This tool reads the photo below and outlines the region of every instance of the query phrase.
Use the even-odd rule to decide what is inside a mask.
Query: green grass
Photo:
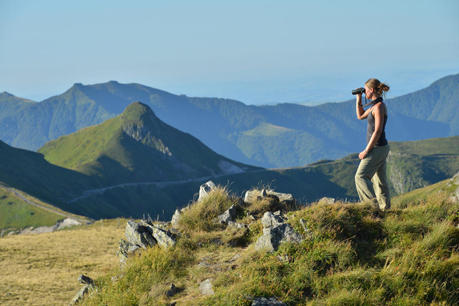
[[[459,213],[459,203],[452,203],[447,192],[435,192],[436,187],[426,192],[424,199],[412,197],[410,201],[395,205],[382,220],[375,216],[375,210],[371,203],[352,204],[339,202],[334,204],[316,202],[309,206],[297,208],[289,213],[289,222],[297,232],[305,235],[305,240],[299,244],[285,243],[274,253],[258,252],[252,245],[261,234],[261,224],[260,219],[250,224],[245,212],[259,210],[270,203],[257,203],[244,207],[237,221],[248,224],[249,230],[244,233],[235,233],[209,222],[233,202],[232,196],[224,189],[211,194],[204,202],[193,203],[185,213],[188,217],[182,226],[182,236],[174,248],[167,250],[155,247],[129,259],[126,268],[112,270],[108,275],[97,279],[99,290],[85,300],[83,305],[169,305],[174,301],[181,305],[250,305],[250,300],[256,297],[277,297],[288,305],[456,305],[459,301],[459,231],[456,226]],[[210,296],[201,295],[198,288],[200,282],[211,277],[215,294]],[[170,299],[164,293],[173,282],[181,290]],[[231,248],[226,242],[231,235],[238,236],[239,245]],[[309,234],[305,233],[301,220],[305,222]],[[229,261],[236,253],[241,256],[235,260]],[[113,276],[118,277],[116,282],[111,281]]]
[[[48,226],[54,225],[58,221],[63,219],[66,217],[55,214],[29,204],[24,201],[12,193],[4,189],[0,189],[0,228],[5,229],[14,228],[18,229],[33,226],[33,227]]]

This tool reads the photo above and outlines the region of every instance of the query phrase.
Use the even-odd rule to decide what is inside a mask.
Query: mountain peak
[[[5,91],[0,94],[0,95],[9,96],[10,97],[14,97],[14,95]]]
[[[157,124],[159,123],[159,120],[151,108],[147,105],[137,101],[132,103],[126,107],[122,114],[122,120],[126,123],[148,123],[146,122]]]

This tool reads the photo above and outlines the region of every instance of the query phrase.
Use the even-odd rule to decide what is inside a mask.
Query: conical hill
[[[104,184],[114,184],[156,181],[186,180],[215,175],[242,172],[256,169],[257,168],[235,162],[214,152],[197,139],[172,127],[161,121],[147,105],[139,102],[134,102],[127,107],[123,113],[98,125],[85,128],[77,132],[57,139],[48,143],[39,150],[50,163],[79,171],[85,174],[102,178]]]

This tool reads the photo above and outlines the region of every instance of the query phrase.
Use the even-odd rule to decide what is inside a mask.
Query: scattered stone
[[[238,209],[236,205],[232,205],[231,207],[222,214],[217,217],[217,219],[221,222],[228,224],[228,222],[233,221],[234,221],[238,214]]]
[[[245,224],[240,223],[231,221],[229,221],[228,224],[228,226],[236,229],[248,229],[247,225]]]
[[[321,202],[328,204],[334,204],[336,200],[335,198],[325,197],[323,197],[318,201]]]
[[[255,245],[255,249],[260,250],[264,250],[272,252],[277,250],[282,243],[288,242],[299,243],[303,241],[303,237],[294,231],[294,229],[288,224],[283,222],[282,218],[274,215],[270,212],[266,212],[262,218],[263,230],[263,235],[259,237]]]
[[[149,246],[152,246],[156,245],[156,241],[146,228],[137,223],[133,221],[128,221],[127,224],[125,232],[126,237],[131,244],[140,246],[141,247],[145,249]]]
[[[91,278],[84,275],[80,275],[78,279],[78,281],[84,285],[78,292],[71,301],[69,305],[74,305],[78,303],[89,291],[94,289],[94,283],[92,279]]]
[[[279,301],[275,298],[274,297],[268,298],[261,297],[259,298],[255,298],[252,303],[251,306],[285,306],[287,305]]]
[[[71,301],[69,305],[74,305],[80,302],[84,296],[85,295],[89,292],[89,287],[88,285],[84,285],[78,292]]]
[[[212,279],[208,279],[202,282],[201,282],[199,287],[201,294],[206,295],[212,295],[215,293],[213,289],[212,282],[211,284]]]
[[[293,194],[281,193],[275,192],[271,190],[268,193],[268,194],[276,196],[279,198],[279,201],[289,203],[287,204],[291,204],[295,203],[295,198],[291,195]]]
[[[244,198],[244,202],[247,203],[253,203],[257,198],[260,194],[259,191],[253,190],[251,191],[246,191]]]
[[[216,189],[216,188],[215,184],[211,181],[209,181],[204,184],[200,186],[199,196],[198,201],[199,201],[206,197],[212,190]]]
[[[173,246],[176,244],[176,240],[168,232],[156,227],[156,226],[146,223],[148,222],[141,221],[143,226],[144,226],[149,229],[151,234],[154,238],[156,240],[157,244],[164,248],[168,248]]]
[[[178,209],[176,209],[171,221],[172,228],[179,228],[179,224],[181,216],[181,211]]]
[[[284,219],[280,216],[278,215],[274,215],[274,214],[270,212],[266,212],[263,216],[262,219],[262,223],[264,228],[272,228],[284,223]]]
[[[120,262],[123,264],[125,263],[127,259],[129,254],[134,253],[137,249],[141,248],[137,245],[134,245],[129,242],[122,239],[120,239],[119,244],[118,257],[120,258]]]

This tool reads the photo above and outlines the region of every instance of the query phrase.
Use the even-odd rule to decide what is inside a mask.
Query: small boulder
[[[85,295],[89,292],[89,287],[88,285],[84,285],[73,298],[69,304],[70,305],[75,305],[80,302]]]
[[[200,186],[199,196],[198,201],[199,201],[206,197],[212,190],[216,189],[216,188],[215,184],[211,181],[209,181],[204,184]]]
[[[245,224],[240,223],[231,221],[229,221],[228,224],[229,227],[237,229],[248,229],[247,225]]]
[[[121,263],[125,263],[127,259],[129,254],[134,253],[137,249],[141,248],[137,245],[134,245],[129,242],[122,239],[120,239],[119,244],[119,249],[117,254],[118,254]]]
[[[263,235],[259,237],[255,245],[255,249],[260,250],[264,250],[272,252],[277,250],[282,243],[289,242],[299,243],[303,241],[303,237],[299,234],[295,232],[293,228],[287,223],[283,223],[283,218],[275,215],[270,212],[266,212],[262,218],[263,230]]]
[[[181,211],[178,209],[176,209],[174,215],[172,217],[171,222],[172,228],[179,228],[179,224],[181,216]]]
[[[80,302],[85,295],[89,293],[89,291],[94,289],[94,282],[91,278],[84,275],[80,275],[78,279],[78,281],[84,285],[78,292],[74,297],[69,304],[70,305],[74,305]]]
[[[335,198],[326,197],[322,197],[319,201],[320,202],[328,204],[334,204],[336,200]]]
[[[206,295],[212,295],[215,293],[213,289],[212,282],[211,284],[212,279],[208,279],[202,282],[201,282],[199,287],[201,294]]]
[[[150,246],[152,246],[156,245],[156,241],[146,228],[137,223],[133,221],[128,221],[126,227],[125,233],[126,237],[131,244],[133,245],[137,245],[145,249]]]
[[[168,232],[154,226],[144,221],[142,221],[142,225],[143,225],[147,228],[148,228],[151,234],[159,245],[164,248],[168,248],[173,246],[176,244],[176,240]]]
[[[274,215],[274,214],[270,212],[267,212],[263,215],[262,220],[262,224],[264,228],[272,228],[284,223],[284,219],[279,215]]]
[[[231,207],[222,214],[217,217],[219,221],[227,224],[231,221],[234,221],[238,214],[238,211],[237,206],[233,205]]]

